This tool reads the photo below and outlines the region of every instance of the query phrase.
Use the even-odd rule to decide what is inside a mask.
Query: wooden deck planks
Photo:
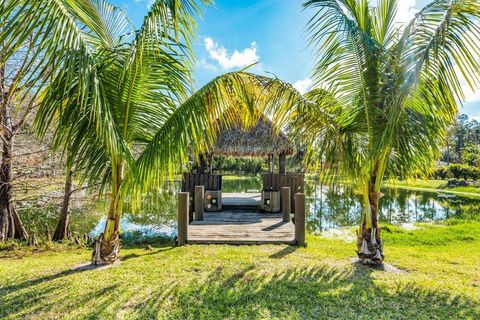
[[[208,244],[265,244],[269,243],[284,244],[295,244],[295,228],[293,222],[282,222],[282,218],[281,214],[267,214],[249,211],[224,211],[220,212],[204,213],[204,221],[195,221],[190,224],[188,228],[188,238],[187,243]]]

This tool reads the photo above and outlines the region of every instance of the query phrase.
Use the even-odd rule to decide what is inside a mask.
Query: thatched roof
[[[228,129],[220,123],[216,141],[210,151],[215,155],[234,156],[250,156],[261,157],[271,155],[277,155],[283,153],[289,155],[293,154],[294,148],[291,142],[284,133],[275,129],[271,121],[266,117],[262,115],[256,125],[245,130],[241,124],[230,126]]]

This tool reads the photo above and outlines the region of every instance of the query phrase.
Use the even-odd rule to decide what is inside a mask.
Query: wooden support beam
[[[208,153],[207,167],[207,171],[209,174],[213,174],[213,155],[211,152],[209,155]]]
[[[295,240],[298,246],[305,246],[305,193],[296,193],[294,203],[295,201]]]
[[[204,174],[208,173],[208,156],[204,154],[200,154],[199,157],[199,161],[198,173]]]
[[[195,212],[194,219],[196,221],[201,221],[203,220],[204,208],[204,186],[202,185],[200,186],[195,186],[195,198],[194,196],[195,201],[194,212]]]
[[[187,243],[188,235],[189,208],[189,192],[179,192],[178,195],[177,205],[178,215],[178,221],[177,244],[178,246],[182,246]]]
[[[279,173],[281,174],[285,174],[286,172],[286,155],[285,153],[281,153],[279,156]]]
[[[269,156],[268,154],[268,161],[269,169],[269,173],[273,174],[274,169],[273,156],[271,153]]]
[[[291,204],[291,191],[290,187],[282,187],[281,194],[281,206],[283,217],[283,222],[290,222]]]

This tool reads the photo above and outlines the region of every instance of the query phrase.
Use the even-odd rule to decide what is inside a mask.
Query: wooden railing
[[[276,173],[263,174],[263,191],[281,191],[283,187],[290,187],[290,203],[294,204],[294,198],[296,193],[304,193],[304,173],[286,173],[284,174]],[[295,206],[292,205],[291,208],[292,212],[295,212]]]

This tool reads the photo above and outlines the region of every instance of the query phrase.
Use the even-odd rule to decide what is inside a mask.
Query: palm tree
[[[111,263],[118,259],[120,223],[123,212],[128,209],[132,211],[138,210],[145,195],[151,192],[159,192],[164,181],[182,170],[182,164],[187,163],[189,155],[199,156],[215,138],[219,118],[228,125],[233,118],[240,114],[246,125],[251,124],[260,114],[258,106],[267,105],[272,96],[264,93],[282,94],[282,87],[292,87],[280,82],[242,72],[226,74],[215,79],[194,94],[190,96],[192,62],[191,41],[195,27],[194,17],[199,14],[200,9],[195,2],[187,0],[159,0],[153,4],[140,29],[136,31],[131,29],[123,11],[103,1],[84,0],[89,3],[87,17],[95,17],[95,20],[81,19],[83,26],[80,31],[85,42],[86,55],[81,46],[69,50],[62,57],[62,63],[70,67],[57,70],[40,96],[40,104],[35,123],[40,134],[45,134],[48,128],[55,128],[54,148],[66,148],[67,168],[75,167],[79,181],[94,185],[101,181],[101,191],[110,203],[104,232],[97,242],[92,263]],[[298,94],[290,89],[289,94]]]
[[[385,177],[397,177],[408,178],[427,173],[437,155],[445,132],[457,113],[459,101],[463,100],[462,79],[473,89],[480,84],[480,27],[478,23],[480,16],[480,2],[472,0],[442,0],[434,1],[418,12],[413,20],[403,27],[395,23],[397,0],[379,0],[373,7],[368,0],[309,0],[304,3],[305,8],[314,9],[315,14],[308,24],[309,41],[318,51],[318,58],[313,73],[317,88],[306,94],[306,98],[316,102],[334,98],[335,103],[325,104],[320,108],[305,104],[296,111],[301,120],[297,131],[307,139],[310,151],[308,155],[309,162],[321,160],[334,165],[339,174],[353,181],[363,196],[366,207],[358,233],[358,256],[364,263],[381,263],[384,257],[378,217],[381,184]],[[319,112],[328,112],[331,116],[329,128],[316,117]]]
[[[93,263],[110,263],[118,259],[120,220],[127,203],[130,210],[138,210],[146,193],[157,192],[164,181],[180,171],[190,155],[199,156],[215,138],[219,118],[226,125],[239,114],[246,125],[252,124],[261,113],[260,106],[268,106],[273,94],[285,96],[282,101],[295,101],[298,94],[288,84],[242,72],[226,74],[213,80],[190,97],[192,58],[191,42],[195,28],[195,17],[199,15],[200,8],[194,0],[158,0],[153,3],[139,30],[133,30],[123,11],[102,0],[83,0],[39,1],[9,0],[0,10],[1,16],[8,16],[0,42],[5,42],[4,57],[15,54],[17,40],[35,33],[43,58],[36,73],[28,74],[36,83],[33,99],[40,104],[34,124],[41,136],[50,128],[54,129],[54,149],[63,149],[66,154],[67,171],[75,168],[79,182],[94,186],[101,182],[100,190],[110,203],[104,232],[97,243],[93,259]],[[210,0],[201,0],[207,5]]]
[[[192,57],[190,41],[195,28],[194,17],[199,14],[200,9],[194,1],[170,1],[160,0],[153,3],[139,30],[133,30],[123,11],[101,0],[91,0],[88,12],[96,21],[89,21],[81,31],[87,42],[88,58],[84,59],[82,50],[72,50],[63,58],[76,66],[75,71],[59,70],[41,95],[41,105],[37,114],[36,125],[41,135],[52,125],[56,128],[54,143],[55,148],[64,148],[68,145],[67,166],[76,166],[80,180],[93,185],[100,179],[102,183],[101,188],[110,203],[104,232],[98,244],[94,259],[95,263],[114,262],[118,256],[120,219],[127,193],[128,176],[134,171],[136,158],[172,113],[179,102],[185,100],[188,95],[191,82]]]

